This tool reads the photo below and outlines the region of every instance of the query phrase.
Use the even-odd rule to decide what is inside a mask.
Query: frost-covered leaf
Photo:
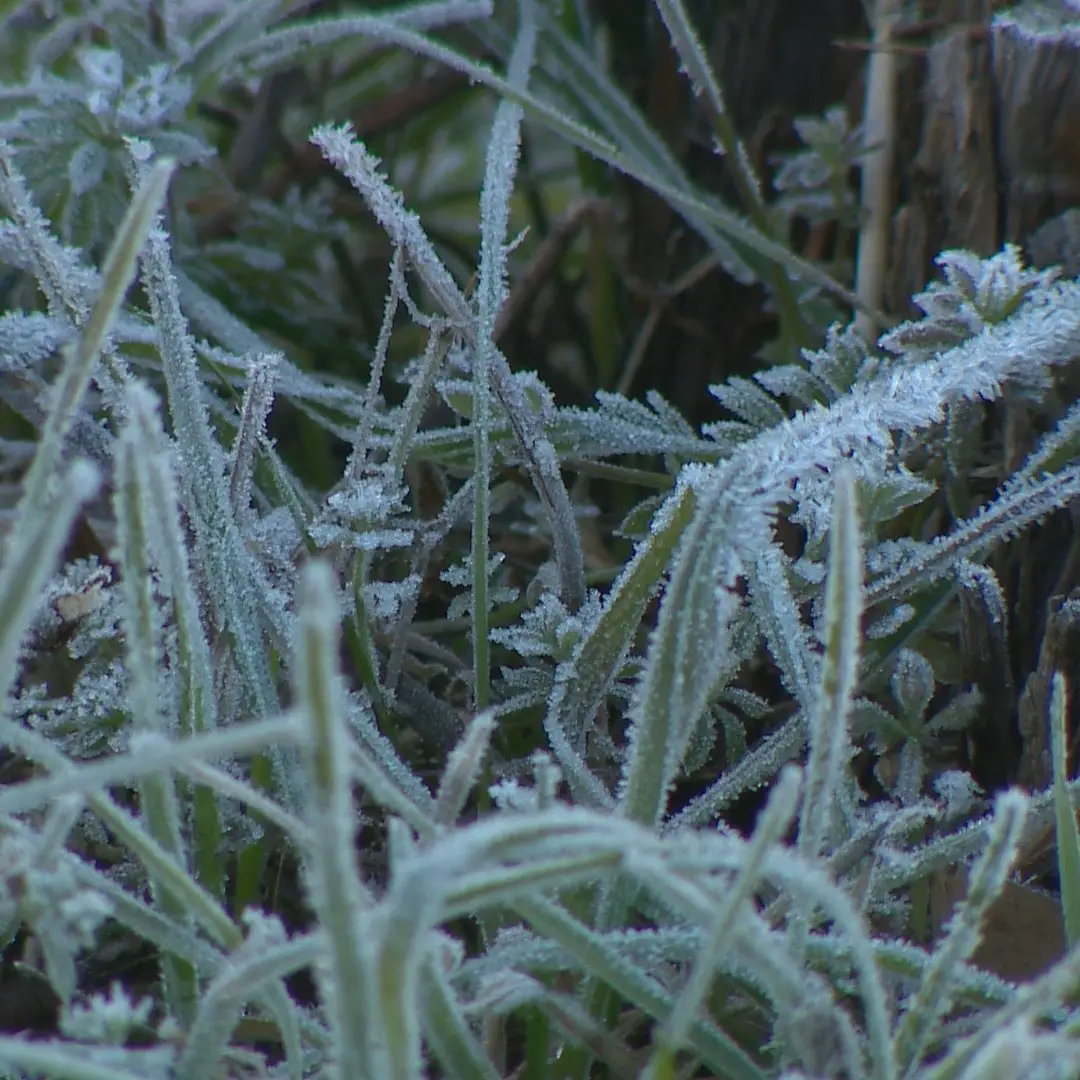
[[[933,783],[934,790],[944,802],[944,815],[947,822],[961,820],[969,814],[971,810],[980,805],[983,791],[966,771],[951,769],[943,772],[934,778]]]
[[[9,926],[24,920],[34,931],[41,943],[49,981],[64,1003],[70,1000],[78,985],[75,961],[81,951],[94,944],[96,930],[111,912],[112,906],[103,896],[83,887],[64,859],[40,860],[33,838],[28,833],[0,835],[0,921]]]
[[[389,483],[385,475],[377,474],[356,479],[327,499],[321,518],[309,525],[308,533],[320,548],[336,546],[359,551],[374,551],[387,548],[404,548],[414,543],[415,527],[405,507],[406,490],[398,485]]]
[[[635,541],[643,539],[649,531],[654,515],[663,502],[663,496],[656,495],[648,497],[640,502],[627,513],[615,531],[618,536]]]
[[[909,722],[916,722],[921,720],[929,704],[934,691],[935,679],[931,665],[922,655],[912,649],[902,649],[898,654],[890,684],[894,698]]]
[[[648,403],[637,402],[607,391],[597,391],[597,408],[588,410],[569,408],[560,409],[552,424],[553,435],[558,438],[560,434],[567,439],[571,453],[582,458],[634,453],[675,453],[697,458],[714,452],[706,442],[694,435],[684,419],[658,395],[653,395]]]
[[[775,399],[748,379],[735,376],[723,384],[709,385],[709,391],[725,408],[739,417],[745,422],[755,428],[769,428],[784,421],[787,415]]]
[[[793,365],[781,365],[755,373],[754,380],[774,397],[786,396],[799,406],[807,407],[816,402],[827,403],[833,395],[832,389],[804,368]]]
[[[872,483],[868,482],[859,484],[860,507],[865,507],[866,522],[875,528],[890,522],[906,510],[923,502],[935,492],[936,484],[914,474],[905,465],[898,465],[895,470]]]
[[[849,170],[864,156],[862,129],[850,125],[846,109],[842,105],[830,107],[820,117],[810,116],[797,117],[793,122],[796,132],[805,148],[778,156],[779,167],[773,180],[774,187],[781,194],[777,205],[787,214],[802,217],[812,222],[838,220],[847,225],[855,224],[855,197],[845,181]]]
[[[559,663],[569,660],[579,643],[591,631],[600,611],[600,600],[595,592],[590,595],[585,606],[571,614],[553,593],[544,593],[536,605],[526,610],[519,625],[506,628],[496,628],[491,631],[492,640],[499,642],[524,657],[548,657]]]
[[[706,486],[692,522],[683,535],[663,601],[657,627],[651,637],[648,661],[636,691],[632,707],[628,754],[620,787],[619,804],[622,814],[651,825],[659,822],[694,726],[715,686],[729,646],[728,629],[740,604],[733,588],[741,566],[728,530],[732,526],[725,513],[725,492],[720,482]]]
[[[922,357],[942,349],[950,348],[974,337],[988,326],[1000,324],[1018,311],[1030,296],[1048,288],[1057,276],[1056,270],[1044,271],[1024,268],[1020,248],[1008,244],[1001,252],[987,259],[981,259],[965,251],[946,251],[936,259],[946,278],[946,283],[933,282],[925,292],[916,295],[912,300],[926,313],[922,320],[905,322],[880,338],[880,345],[892,352]]]
[[[444,568],[440,574],[441,580],[460,589],[467,590],[473,581],[471,557],[466,555],[461,562]],[[448,608],[448,618],[454,619],[473,614],[473,595],[471,591],[455,596]],[[520,593],[515,587],[497,585],[489,589],[491,604],[506,604],[514,602]],[[505,560],[504,553],[496,552],[488,562],[487,575],[488,580],[498,580],[500,570]]]
[[[14,371],[39,365],[56,352],[62,346],[71,342],[73,335],[70,325],[61,319],[36,312],[19,312],[9,311],[0,316],[0,367],[5,371]]]
[[[820,658],[815,649],[808,629],[804,624],[787,577],[788,559],[773,545],[760,554],[751,574],[751,606],[758,628],[779,668],[786,688],[804,708],[809,709],[816,697]]]
[[[67,1037],[84,1041],[123,1046],[132,1035],[134,1029],[145,1028],[148,1024],[153,1003],[148,997],[136,1001],[118,984],[114,983],[107,993],[93,995],[84,1003],[73,1004],[64,1009],[60,1019],[60,1029]]]

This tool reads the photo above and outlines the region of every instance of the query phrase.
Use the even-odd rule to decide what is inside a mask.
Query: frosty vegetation
[[[937,737],[963,727],[980,706],[974,690],[931,712],[936,677],[919,633],[965,590],[996,611],[1004,602],[986,555],[1080,494],[1080,406],[1074,406],[993,497],[936,539],[895,530],[896,519],[968,470],[972,417],[1007,393],[1038,402],[1080,351],[1080,284],[1026,266],[1012,247],[986,260],[952,250],[918,303],[924,315],[869,344],[837,323],[819,348],[710,389],[724,418],[695,431],[659,394],[640,402],[606,391],[589,410],[561,406],[535,374],[518,371],[498,346],[521,127],[526,117],[667,196],[730,273],[764,281],[798,317],[806,289],[848,295],[824,273],[693,187],[627,101],[597,75],[593,119],[574,117],[533,80],[540,60],[557,74],[583,62],[544,4],[522,0],[505,70],[484,67],[431,35],[444,25],[493,15],[483,0],[442,0],[383,13],[283,23],[289,5],[268,1],[159,4],[153,47],[144,2],[108,4],[99,36],[85,34],[101,5],[67,4],[54,22],[36,20],[37,4],[2,5],[0,38],[20,43],[0,92],[0,248],[6,309],[0,320],[3,401],[35,434],[2,444],[8,510],[0,576],[0,744],[11,772],[0,789],[0,933],[60,1001],[60,1031],[0,1035],[0,1075],[96,1080],[250,1076],[494,1080],[519,1065],[527,1077],[845,1077],[876,1080],[1075,1076],[1080,1066],[1079,953],[1021,988],[971,965],[982,925],[1028,831],[1056,822],[1069,938],[1080,929],[1080,852],[1065,765],[1065,683],[1058,678],[1051,712],[1056,785],[1044,794],[984,796],[965,773],[929,770]],[[391,243],[383,324],[364,385],[306,372],[212,296],[171,183],[214,160],[191,105],[224,79],[250,80],[338,41],[400,46],[449,65],[497,91],[481,198],[474,288],[452,271],[373,156],[346,125],[319,125],[309,140],[363,199]],[[669,481],[623,522],[633,554],[604,588],[589,583],[572,471],[634,453],[666,461]],[[343,475],[329,492],[300,483],[265,427],[283,401],[349,447]],[[511,464],[532,482],[532,529],[550,553],[525,591],[516,586],[491,527],[503,504],[496,471]],[[907,941],[913,891],[935,871],[970,862],[969,894],[931,951]],[[422,584],[437,560],[463,647],[449,648],[418,621]],[[782,676],[784,699],[768,702],[739,686],[740,672],[765,649]],[[679,3],[661,9],[692,78],[713,80]],[[858,748],[899,760],[873,801],[858,786],[850,761]],[[783,170],[781,187],[801,212],[820,203],[809,157]],[[678,807],[672,788],[707,760],[722,729],[725,767]],[[493,749],[498,731],[530,717],[542,744],[517,759]],[[724,810],[752,790],[768,791],[751,836],[727,827]],[[441,510],[422,515],[414,463],[429,462],[446,483]],[[109,559],[64,556],[78,520],[109,538]],[[342,232],[324,203],[281,210],[324,239]],[[285,257],[238,240],[233,255],[272,279]],[[467,715],[426,689],[432,670],[467,686]],[[418,344],[407,373],[388,367],[388,346],[405,323]],[[406,751],[405,729],[438,751],[437,776],[419,774]],[[304,889],[285,914],[273,891],[287,858]],[[791,558],[773,529],[779,513],[806,531],[802,555]],[[157,958],[152,977],[128,981],[119,957],[135,949]],[[311,302],[302,272],[279,282],[287,308]],[[847,138],[834,115],[805,127],[807,141]],[[90,964],[115,964],[111,989],[84,990]],[[768,736],[747,746],[741,718],[773,715]],[[318,992],[305,1001],[285,981],[311,967]]]

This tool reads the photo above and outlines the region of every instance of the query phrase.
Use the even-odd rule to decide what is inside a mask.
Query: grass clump
[[[1071,943],[1077,928],[1075,793],[1067,768],[1067,679],[1055,677],[1047,790],[985,792],[957,737],[976,726],[985,695],[956,659],[962,633],[999,626],[1007,608],[994,560],[1018,534],[1070,505],[1080,490],[1076,410],[1058,396],[1080,350],[1080,284],[1026,264],[1015,245],[987,257],[947,250],[913,320],[886,319],[877,296],[849,291],[860,228],[846,173],[870,152],[838,108],[801,125],[807,146],[785,161],[771,200],[727,113],[720,77],[680,2],[655,5],[729,168],[738,212],[698,186],[591,51],[593,31],[565,6],[452,0],[373,11],[267,3],[128,4],[15,6],[0,9],[0,50],[10,76],[0,96],[0,342],[6,532],[0,569],[0,929],[0,1075],[65,1077],[548,1077],[921,1078],[1076,1075],[1078,957],[1068,951],[1025,986],[986,970],[980,939],[1040,827],[1060,834],[1060,911]],[[708,386],[718,412],[697,425],[657,391],[629,394],[645,346],[622,335],[620,303],[636,289],[613,220],[619,174],[652,192],[692,231],[700,255],[655,311],[697,275],[724,274],[767,297],[773,333],[756,368]],[[1023,407],[1044,422],[1034,448],[990,486],[988,439],[997,407]],[[968,891],[932,941],[926,932],[928,893],[962,865]],[[805,222],[837,228],[835,251],[818,260],[794,251]],[[564,346],[528,344],[527,324],[546,306],[560,314]],[[384,118],[409,90],[424,99],[415,123],[399,133]],[[13,1010],[33,986],[41,1014]]]

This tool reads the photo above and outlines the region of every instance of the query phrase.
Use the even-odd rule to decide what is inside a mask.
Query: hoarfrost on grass
[[[25,919],[41,941],[48,978],[69,999],[77,986],[76,958],[107,918],[162,949],[165,1007],[186,1024],[183,973],[196,963],[203,982],[183,1041],[143,1053],[121,1045],[147,1009],[115,992],[68,1009],[57,1046],[0,1039],[0,1059],[30,1071],[65,1072],[73,1052],[119,1075],[164,1073],[200,1077],[221,1063],[248,991],[278,1027],[292,1076],[332,1058],[354,1074],[419,1076],[423,1038],[435,1056],[496,1073],[471,1024],[522,1006],[575,1032],[598,1032],[587,987],[603,982],[718,1075],[766,1075],[707,1008],[706,977],[720,971],[754,1022],[765,1021],[790,1075],[829,1068],[823,1045],[856,1076],[920,1075],[932,1040],[958,1031],[944,1018],[952,1001],[975,1002],[973,1062],[1003,1047],[987,1005],[1026,999],[966,967],[982,914],[1003,883],[1022,808],[1004,796],[988,818],[970,775],[932,770],[936,739],[965,725],[979,704],[973,688],[938,709],[931,663],[911,643],[885,648],[920,617],[923,594],[943,577],[978,597],[995,620],[1006,614],[1000,583],[979,560],[988,549],[1078,496],[1073,409],[992,499],[935,542],[882,536],[938,489],[910,467],[910,446],[947,428],[949,463],[960,469],[968,405],[1020,389],[1034,401],[1080,349],[1080,286],[1025,267],[1012,247],[989,259],[944,252],[941,281],[917,297],[925,315],[883,335],[881,357],[840,327],[804,358],[711,389],[731,418],[695,431],[666,399],[600,392],[592,409],[561,407],[536,374],[513,371],[494,339],[509,288],[510,216],[523,116],[551,91],[528,83],[535,50],[553,70],[576,71],[582,49],[526,2],[490,141],[481,212],[480,287],[468,297],[374,156],[346,128],[318,127],[311,139],[363,195],[393,247],[383,329],[366,389],[332,384],[299,369],[209,295],[226,266],[277,272],[289,253],[242,238],[206,248],[219,263],[198,282],[172,266],[172,238],[157,224],[141,257],[152,324],[129,298],[101,342],[96,393],[74,420],[76,448],[115,419],[119,515],[121,580],[91,561],[50,576],[64,537],[47,501],[34,502],[10,549],[45,587],[5,609],[12,686],[5,732],[44,772],[4,798],[61,791],[37,833],[20,817],[1,822],[2,914]],[[37,279],[46,309],[0,315],[0,366],[34,379],[53,353],[82,343],[103,283],[71,238],[78,211],[114,185],[115,162],[77,127],[89,113],[128,144],[131,171],[147,170],[158,153],[199,161],[205,149],[184,118],[200,82],[230,53],[259,71],[342,32],[448,51],[421,31],[492,12],[491,5],[454,0],[366,16],[270,27],[272,4],[165,10],[169,64],[71,40],[79,64],[3,128],[18,147],[0,146],[0,255]],[[652,478],[667,495],[638,505],[633,555],[605,593],[586,589],[580,523],[587,513],[567,492],[562,469],[627,454],[669,455],[682,468]],[[265,854],[276,828],[305,844],[303,874],[318,927],[287,940],[282,925],[247,908],[244,934],[187,844],[210,838],[211,856]],[[868,918],[903,926],[911,881],[983,850],[981,891],[931,953],[870,936]],[[324,498],[304,492],[267,438],[266,421],[277,394],[353,447],[341,486]],[[468,662],[415,619],[435,569],[451,592],[438,633],[472,618],[474,687],[487,684],[490,644],[506,650],[490,705],[467,725],[417,677],[435,671],[465,685]],[[749,840],[713,823],[726,806],[770,782],[811,745],[800,854],[778,843],[795,798],[789,771]],[[1027,1068],[1076,1046],[1029,1025],[1068,992],[1047,988],[1007,1017],[1008,1049]],[[412,693],[413,724],[436,717],[457,742],[431,788],[411,765],[397,707]],[[838,113],[800,129],[818,151],[781,174],[811,199],[824,155],[857,153]],[[400,311],[427,334],[423,354],[405,373],[407,401],[391,410],[381,390]],[[510,528],[553,551],[523,590],[491,527],[510,506],[521,512]],[[53,234],[26,179],[55,147],[71,147],[54,184],[74,198]],[[299,225],[328,243],[345,235],[316,198],[251,211],[263,224]],[[130,344],[159,358],[170,433],[121,361]],[[762,641],[782,675],[785,713],[736,682]],[[322,1013],[300,1013],[278,981],[296,965],[315,962],[324,993]],[[846,760],[863,742],[896,767],[878,774],[888,798],[867,805]],[[412,467],[432,460],[455,478],[431,520],[421,520]],[[677,812],[668,807],[676,780],[707,766],[721,730],[727,766]],[[125,857],[106,875],[62,846],[75,824],[97,851],[119,837]],[[499,909],[468,960],[441,924]],[[338,671],[338,617],[362,640],[356,688]],[[297,575],[307,541],[358,571],[345,591],[319,560]],[[526,466],[536,498],[489,483],[496,462]],[[541,718],[549,750],[513,757],[518,722]],[[675,184],[680,167],[647,129],[634,144]],[[794,561],[776,541],[779,512],[806,531],[805,552]],[[638,123],[596,74],[593,105],[632,129]],[[380,888],[370,888],[368,841],[387,814]],[[201,748],[229,745],[268,754],[273,774]],[[107,779],[143,789],[138,816],[103,791]],[[446,427],[426,427],[423,412],[434,390],[455,414]],[[473,514],[473,552],[448,556],[448,537]],[[555,971],[581,976],[580,1000],[547,984]],[[88,498],[93,474],[77,465],[66,492]],[[294,710],[280,717],[282,664],[295,689]],[[42,146],[27,143],[26,125],[54,119]],[[57,29],[41,47],[62,55],[73,24]],[[869,673],[893,691],[889,708],[860,679]],[[475,788],[495,809],[467,825]],[[552,896],[597,903],[591,921]],[[696,87],[720,102],[720,88],[695,67]],[[664,3],[669,26],[689,27],[679,4]],[[748,717],[773,731],[747,748]],[[35,684],[28,674],[47,652],[56,665]],[[216,832],[191,790],[221,810]],[[681,37],[685,61],[701,53],[693,32]],[[162,730],[128,738],[130,717]],[[313,279],[289,284],[298,307]],[[862,600],[874,621],[857,641]],[[497,608],[509,624],[482,632]],[[299,742],[301,770],[282,749]]]

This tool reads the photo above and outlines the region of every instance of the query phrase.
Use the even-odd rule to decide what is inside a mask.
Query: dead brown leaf
[[[1063,956],[1067,950],[1063,919],[1059,901],[1051,895],[1019,882],[1009,881],[992,907],[984,924],[982,940],[972,959],[976,965],[1004,979],[1015,982],[1030,981],[1043,973]],[[957,903],[967,894],[967,868],[961,868],[932,875],[930,891],[930,910],[935,939],[939,938]]]

